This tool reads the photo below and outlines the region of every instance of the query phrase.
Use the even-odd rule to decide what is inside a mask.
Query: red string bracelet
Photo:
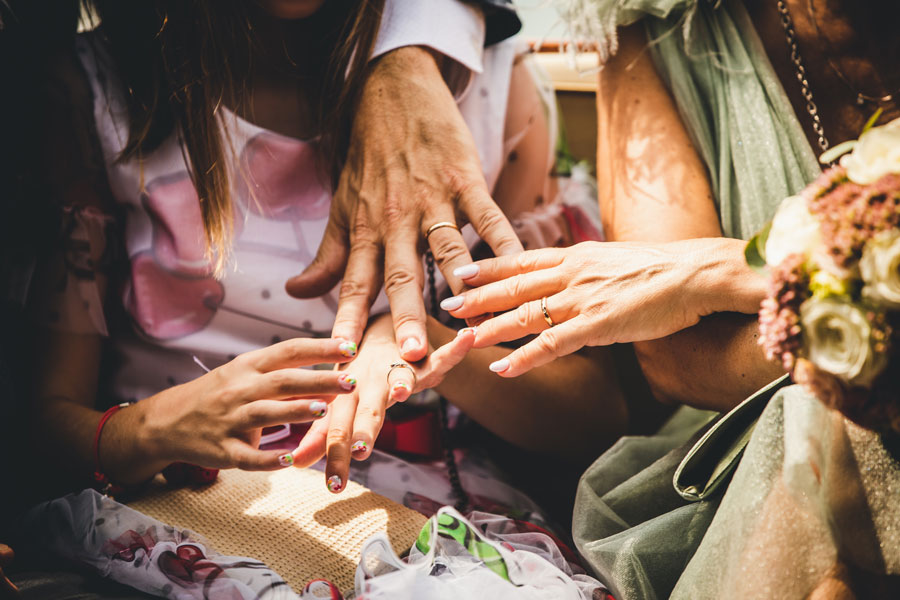
[[[95,487],[103,494],[111,497],[123,491],[123,487],[110,481],[109,477],[103,472],[100,461],[100,453],[99,444],[103,429],[110,418],[118,411],[130,405],[130,403],[123,403],[114,406],[105,411],[98,423],[93,442],[93,453],[95,470],[94,475]]]

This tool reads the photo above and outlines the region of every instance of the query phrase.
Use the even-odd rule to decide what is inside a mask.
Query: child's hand
[[[413,393],[438,385],[447,373],[463,359],[475,341],[475,331],[471,328],[462,329],[453,340],[433,351],[423,360],[405,367],[390,367],[395,364],[408,364],[400,359],[389,315],[373,321],[366,333],[358,355],[354,360],[343,367],[351,376],[365,382],[350,393],[340,396],[333,402],[325,419],[315,422],[294,452],[294,465],[307,466],[327,453],[326,484],[331,492],[339,492],[345,487],[351,458],[362,461],[370,455],[373,444],[383,424],[386,409],[395,403],[404,401]]]

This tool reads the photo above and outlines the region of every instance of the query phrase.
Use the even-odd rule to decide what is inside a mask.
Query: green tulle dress
[[[900,574],[900,503],[889,500],[900,492],[900,467],[875,434],[865,431],[828,410],[797,386],[783,385],[768,401],[727,491],[700,502],[688,502],[676,493],[671,482],[676,467],[715,415],[683,407],[656,436],[623,438],[589,468],[580,481],[573,518],[573,536],[580,553],[619,600],[670,598],[805,598],[839,557],[869,571]],[[657,70],[668,85],[686,127],[709,172],[723,231],[730,237],[748,239],[770,219],[781,200],[799,191],[820,173],[819,165],[741,0],[560,0],[559,6],[574,39],[597,40],[601,63],[616,51],[616,28],[642,21]]]

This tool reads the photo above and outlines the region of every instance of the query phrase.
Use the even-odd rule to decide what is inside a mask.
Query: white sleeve
[[[373,51],[372,59],[401,47],[415,45],[428,47],[454,60],[447,61],[443,74],[448,86],[458,97],[468,85],[473,73],[482,73],[485,35],[485,18],[483,12],[477,7],[459,0],[386,0],[382,20]]]

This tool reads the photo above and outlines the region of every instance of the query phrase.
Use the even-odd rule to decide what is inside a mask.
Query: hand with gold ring
[[[292,455],[296,466],[307,466],[317,461],[323,454],[327,454],[326,483],[330,491],[339,492],[345,487],[351,459],[363,460],[369,457],[374,443],[382,427],[386,409],[395,403],[407,400],[411,394],[438,385],[447,373],[463,359],[474,343],[476,333],[472,328],[463,329],[453,340],[434,350],[422,361],[410,363],[400,359],[389,314],[383,315],[373,320],[366,332],[358,354],[353,361],[339,366],[362,384],[334,400],[325,418],[314,423]]]
[[[475,347],[480,348],[538,333],[536,338],[490,366],[503,377],[513,377],[583,347],[642,341],[661,338],[696,324],[702,316],[721,311],[756,312],[765,293],[765,279],[747,268],[742,258],[745,241],[720,238],[707,238],[655,244],[586,242],[569,247],[532,250],[516,255],[485,260],[462,267],[456,273],[474,288],[443,301],[440,306],[459,319],[491,312],[502,313],[480,324]]]
[[[498,256],[522,251],[522,245],[509,222],[490,195],[474,141],[431,51],[417,47],[404,47],[387,54],[374,63],[363,88],[353,123],[347,157],[332,202],[328,225],[314,261],[304,271],[286,284],[289,294],[307,299],[324,295],[342,279],[333,336],[360,343],[371,307],[384,283],[390,306],[401,357],[408,361],[421,360],[427,351],[423,296],[424,276],[420,254],[426,242],[454,294],[464,290],[464,282],[452,272],[473,259],[455,224],[469,222]]]

